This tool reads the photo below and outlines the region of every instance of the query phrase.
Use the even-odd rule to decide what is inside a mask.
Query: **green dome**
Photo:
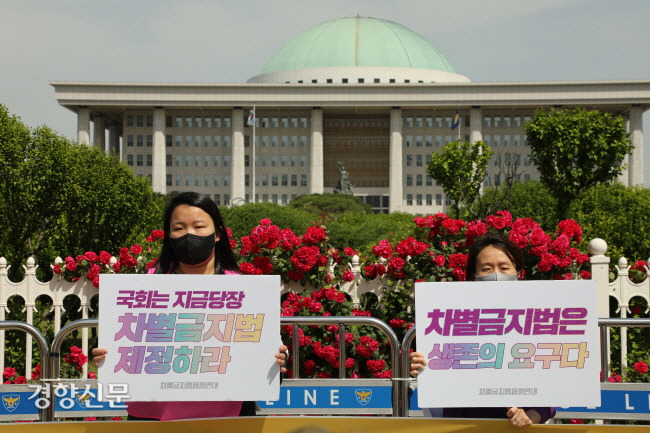
[[[267,62],[261,73],[266,74],[282,71],[313,68],[334,67],[392,67],[425,69],[456,73],[452,66],[436,47],[414,31],[394,22],[372,18],[343,18],[322,23],[304,31],[293,38],[277,51],[275,55]]]

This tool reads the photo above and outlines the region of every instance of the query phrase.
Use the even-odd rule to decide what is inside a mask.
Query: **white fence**
[[[6,258],[0,258],[0,320],[5,320],[8,302],[12,296],[19,296],[25,301],[26,322],[32,325],[36,306],[36,299],[40,296],[46,296],[53,302],[51,307],[54,311],[54,333],[59,332],[64,298],[71,295],[79,299],[82,318],[88,318],[91,300],[99,292],[86,277],[74,283],[68,282],[57,276],[47,282],[42,282],[37,279],[35,261],[30,257],[24,267],[26,276],[19,282],[12,282],[7,278],[8,268]],[[626,258],[619,259],[617,267],[618,275],[615,281],[609,283],[609,268],[610,258],[605,256],[607,245],[602,239],[593,239],[589,245],[592,278],[597,281],[599,317],[604,318],[609,317],[609,297],[615,298],[619,306],[621,317],[627,317],[630,299],[640,297],[650,304],[650,278],[646,278],[642,283],[636,284],[628,279],[629,267]],[[386,283],[381,277],[369,282],[360,277],[359,257],[352,258],[351,270],[355,276],[355,281],[342,284],[341,290],[349,295],[353,302],[358,304],[363,293],[374,293],[381,302],[382,290]],[[30,379],[32,367],[32,340],[29,334],[26,338],[26,377]],[[626,367],[627,345],[627,328],[621,328],[621,367]],[[4,370],[4,331],[0,329],[0,371]],[[283,286],[283,292],[302,292],[305,288],[296,283],[291,283]],[[88,331],[85,327],[82,331],[82,353],[88,353]],[[87,376],[87,365],[83,366],[83,378]],[[60,258],[55,262],[61,262]]]

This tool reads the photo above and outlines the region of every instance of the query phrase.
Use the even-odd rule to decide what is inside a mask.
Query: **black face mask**
[[[178,260],[182,263],[190,265],[194,265],[207,261],[215,247],[215,233],[205,236],[199,236],[189,233],[177,238],[170,238],[171,246]]]

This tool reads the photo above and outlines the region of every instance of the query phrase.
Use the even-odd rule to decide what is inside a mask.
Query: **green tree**
[[[617,177],[622,171],[624,158],[633,148],[629,139],[622,117],[599,111],[588,111],[582,108],[571,110],[537,111],[535,118],[526,125],[527,143],[531,149],[531,160],[541,175],[541,180],[557,200],[556,214],[559,220],[565,219],[571,203],[585,190],[597,184],[607,182]]]
[[[0,228],[0,256],[4,256],[12,266],[9,273],[13,279],[20,278],[24,261],[28,256],[35,256],[41,270],[48,274],[49,266],[57,255],[76,255],[86,251],[104,249],[113,253],[117,248],[146,235],[146,231],[159,226],[161,220],[159,200],[152,192],[145,179],[134,178],[128,167],[97,149],[75,144],[44,127],[31,130],[22,123],[19,118],[10,114],[6,107],[0,105]]]
[[[359,197],[343,194],[326,193],[322,194],[317,194],[303,195],[296,198],[290,202],[289,207],[303,209],[313,213],[319,213],[323,212],[330,213],[355,212],[362,213],[371,213],[372,209],[369,204],[364,203]]]
[[[597,185],[584,192],[580,197],[573,202],[568,215],[577,221],[583,229],[583,241],[585,249],[589,241],[596,237],[604,239],[608,244],[608,255],[613,258],[614,263],[622,256],[626,256],[630,262],[634,260],[647,260],[650,255],[650,237],[642,235],[650,231],[650,189],[633,186],[628,187],[618,183]]]
[[[281,206],[274,203],[249,203],[241,206],[225,207],[220,208],[226,227],[230,228],[236,238],[249,235],[252,228],[256,227],[261,219],[268,218],[281,229],[288,228],[292,229],[296,234],[301,235],[315,220],[314,215],[301,209],[296,209],[286,206]]]
[[[456,217],[459,217],[461,205],[469,210],[480,194],[481,185],[485,177],[490,158],[493,153],[489,146],[480,140],[473,143],[459,141],[452,141],[444,146],[440,153],[434,152],[426,170],[427,174],[440,183],[445,193],[451,196],[455,203]]]

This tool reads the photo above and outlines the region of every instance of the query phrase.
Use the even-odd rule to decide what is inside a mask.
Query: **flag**
[[[457,109],[456,113],[454,115],[451,127],[451,130],[454,130],[460,126],[461,120],[460,109]]]
[[[247,121],[247,126],[254,126],[255,122],[255,108],[251,110]]]

